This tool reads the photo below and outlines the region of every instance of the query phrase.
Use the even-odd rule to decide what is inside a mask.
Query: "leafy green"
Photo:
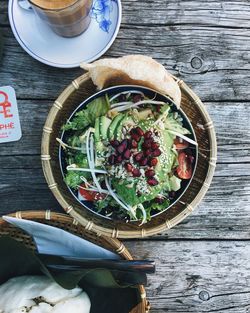
[[[80,167],[85,168],[89,168],[89,167],[86,154],[85,154],[81,152],[77,152],[74,157],[75,164],[76,164]]]
[[[98,213],[99,213],[104,209],[110,205],[110,201],[109,197],[105,197],[107,198],[101,199],[95,202],[95,207]]]
[[[148,202],[144,204],[145,209],[148,211],[149,209],[152,210],[160,212],[161,211],[167,208],[170,204],[170,200],[167,198],[165,198],[163,202],[159,203],[154,200]]]
[[[110,108],[110,105],[108,101],[107,103],[106,97],[100,97],[95,99],[87,105],[86,109],[80,111],[76,113],[74,118],[70,121],[66,123],[63,127],[64,130],[83,130],[87,127],[90,126],[94,126],[95,122],[95,119],[98,117],[106,114]]]
[[[157,203],[156,201],[152,201],[150,204],[151,209],[157,211],[161,211],[167,208],[170,204],[170,200],[168,199],[163,199],[165,200],[161,203]]]
[[[135,185],[131,188],[127,188],[128,182],[129,181],[125,180],[121,181],[117,179],[113,179],[112,185],[116,187],[115,188],[116,192],[119,196],[121,198],[128,204],[132,206],[134,206],[138,204],[155,198],[159,193],[162,188],[160,184],[156,186],[152,187],[148,187],[150,188],[150,193],[148,194],[143,194],[139,197],[136,191],[136,185]]]
[[[90,172],[78,171],[67,171],[67,173],[64,180],[65,180],[65,183],[70,187],[74,189],[77,189],[79,184],[80,185],[83,182],[81,178],[82,177],[86,177],[84,178],[89,179],[92,177]],[[86,155],[85,154],[81,152],[79,152],[72,154],[72,153],[68,155],[68,162],[67,162],[69,165],[74,163],[75,164],[79,167],[84,168],[89,168],[89,167]]]
[[[167,208],[170,204],[170,200],[166,198],[162,203],[158,203],[154,200],[148,201],[143,204],[144,208],[146,212],[147,217],[147,221],[150,221],[153,214],[152,210],[153,211],[155,211],[154,213],[160,212],[161,211]],[[137,218],[141,219],[142,217],[142,212],[139,210],[137,210]]]
[[[81,147],[82,144],[80,140],[80,136],[79,136],[76,134],[72,136],[67,139],[67,144],[74,147]]]
[[[68,171],[64,179],[66,184],[70,187],[74,189],[77,189],[78,187],[82,182],[82,181],[81,177],[84,176],[85,172],[75,171]]]
[[[165,104],[161,106],[160,111],[162,113],[163,115],[163,113],[167,115],[170,110],[170,105],[169,104]]]

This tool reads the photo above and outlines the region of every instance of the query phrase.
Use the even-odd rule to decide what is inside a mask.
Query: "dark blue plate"
[[[178,112],[183,119],[183,126],[188,129],[192,133],[188,137],[197,142],[194,130],[188,118],[182,109],[178,109],[174,102],[166,96],[159,93],[152,89],[140,86],[134,85],[122,85],[108,88],[100,91],[88,98],[79,105],[73,112],[67,121],[71,121],[75,114],[86,107],[88,103],[99,97],[103,97],[106,93],[110,97],[121,92],[132,90],[137,90],[143,92],[145,96],[152,99],[169,103],[173,112]],[[176,203],[186,191],[192,180],[196,169],[198,157],[198,147],[193,147],[195,148],[191,150],[194,157],[193,169],[193,173],[192,177],[188,180],[182,180],[181,184],[181,188],[176,192],[174,197],[171,201],[169,206],[162,211],[153,213],[151,217],[155,217],[168,209]],[[106,219],[111,220],[115,218],[108,217],[95,211],[95,206],[94,208],[93,202],[87,201],[83,201],[78,198],[78,192],[68,187],[71,193],[78,202],[85,208],[95,214]],[[60,145],[59,152],[59,158],[60,166],[63,177],[65,177],[66,169],[65,155],[64,151]],[[66,141],[67,137],[67,132],[63,131],[61,135],[61,140]]]

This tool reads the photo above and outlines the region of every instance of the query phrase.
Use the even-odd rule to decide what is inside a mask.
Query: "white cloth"
[[[11,279],[4,284],[0,286],[0,312],[9,313],[22,313],[26,312],[33,313],[75,313],[90,313],[90,300],[87,294],[77,287],[71,290],[66,290],[45,276],[22,276],[20,277],[16,277]],[[40,298],[39,303],[35,303],[34,299]]]
[[[37,246],[37,249],[39,253],[83,258],[111,259],[120,259],[120,256],[105,249],[84,239],[58,228],[39,223],[27,220],[14,218],[14,217],[3,216],[2,218],[6,221],[22,229],[32,236]]]

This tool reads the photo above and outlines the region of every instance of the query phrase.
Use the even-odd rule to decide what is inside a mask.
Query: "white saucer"
[[[115,39],[118,33],[121,21],[121,4],[120,0],[93,0],[93,7],[96,9],[92,15],[90,26],[82,35],[72,38],[64,38],[57,35],[45,24],[36,16],[32,10],[27,11],[20,7],[17,0],[9,0],[9,5],[8,12],[11,27],[15,37],[24,50],[34,58],[41,62],[51,66],[63,68],[69,68],[78,67],[81,62],[91,62],[97,59],[107,51]],[[105,14],[101,12],[100,7],[105,9]]]

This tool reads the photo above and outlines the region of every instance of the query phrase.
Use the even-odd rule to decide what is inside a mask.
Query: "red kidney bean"
[[[147,139],[148,139],[152,137],[152,132],[151,131],[147,131],[146,133],[145,131],[144,138]]]
[[[124,144],[120,144],[116,149],[116,151],[120,154],[121,154],[125,151],[126,147],[126,145]]]
[[[139,163],[141,166],[146,166],[148,162],[148,159],[146,158],[144,158],[140,160]]]
[[[148,162],[151,167],[152,167],[156,166],[158,162],[157,158],[153,158],[148,161],[150,162]]]
[[[155,142],[154,141],[151,145],[151,147],[154,151],[155,150],[159,148],[159,144]]]
[[[133,167],[130,163],[126,163],[125,165],[125,169],[129,172],[132,172],[133,168]]]
[[[122,140],[121,144],[125,146],[125,150],[128,146],[128,139],[123,139],[125,140]]]
[[[136,140],[132,140],[131,143],[131,148],[137,148],[138,146],[138,144]]]
[[[135,168],[133,168],[132,173],[133,176],[136,177],[140,177],[141,175],[141,173],[139,169]]]
[[[151,152],[151,150],[150,149],[146,149],[144,153],[146,157],[147,156],[150,156]]]
[[[133,139],[137,142],[139,142],[141,137],[139,137],[141,136],[136,133],[132,133],[131,135],[132,139]]]
[[[155,149],[157,150],[152,151],[152,156],[157,157],[161,155],[161,150],[159,149]]]
[[[156,203],[160,204],[164,203],[164,198],[162,197],[157,197],[154,199]]]
[[[115,163],[121,163],[122,161],[122,156],[120,155],[118,155],[115,160]]]
[[[129,149],[126,149],[123,155],[124,159],[129,159],[131,155],[131,153]]]
[[[120,144],[118,140],[111,140],[110,143],[111,146],[115,148],[119,146],[119,144]]]
[[[143,158],[143,152],[141,152],[137,153],[134,157],[134,159],[137,163],[138,162]]]
[[[147,181],[148,184],[152,186],[154,186],[158,185],[158,181],[154,178],[149,178]]]
[[[145,176],[148,177],[153,177],[155,175],[155,171],[151,169],[150,169],[146,171],[145,172]]]
[[[143,148],[146,149],[150,148],[152,143],[150,139],[148,139],[144,141],[142,145]]]
[[[141,137],[144,135],[144,131],[139,127],[136,127],[135,129],[137,134]]]

